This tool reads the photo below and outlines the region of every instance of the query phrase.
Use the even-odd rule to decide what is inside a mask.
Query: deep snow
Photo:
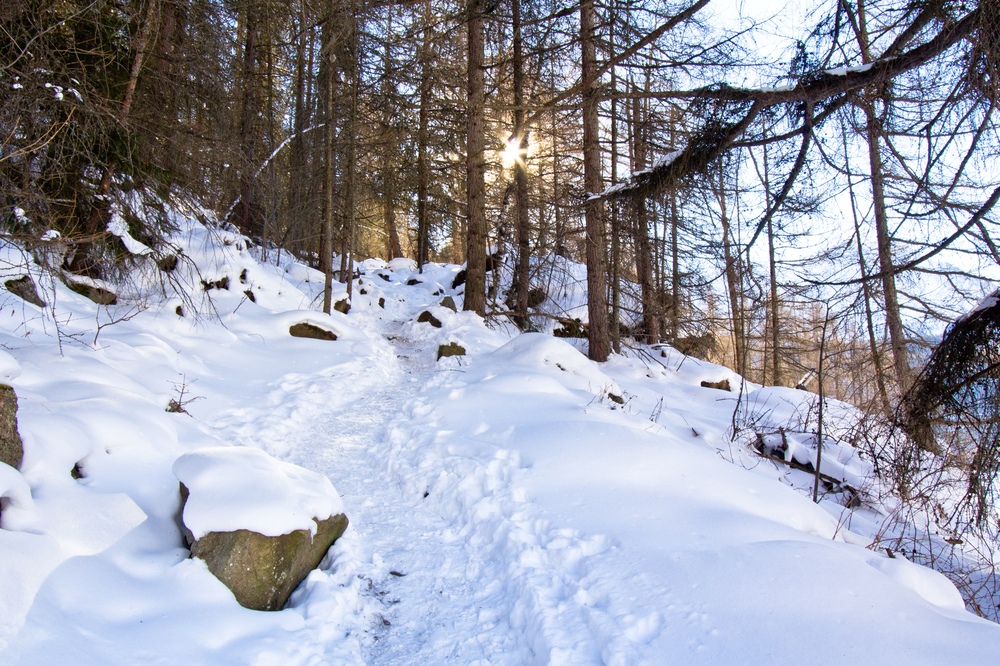
[[[667,351],[649,350],[593,365],[570,342],[493,325],[437,305],[450,288],[457,267],[435,266],[418,275],[410,261],[365,262],[349,315],[317,313],[321,275],[294,261],[258,262],[239,236],[182,220],[174,241],[186,257],[167,282],[152,268],[115,307],[99,307],[45,278],[12,247],[3,251],[2,280],[33,270],[54,307],[39,309],[7,294],[0,297],[0,370],[17,390],[26,452],[20,473],[1,465],[0,663],[11,664],[336,664],[993,663],[1000,648],[1000,627],[967,613],[955,588],[942,576],[904,559],[865,549],[888,509],[877,506],[848,511],[834,494],[817,506],[803,490],[805,473],[763,460],[728,435],[736,412],[746,421],[809,424],[813,397],[802,392],[743,384],[743,394],[700,387],[701,380],[727,379],[738,392],[742,384],[730,371]],[[174,517],[180,505],[173,465],[184,453],[217,446],[250,447],[324,475],[337,489],[352,525],[281,612],[244,610],[199,561],[189,559]],[[858,485],[871,471],[853,450],[830,440],[829,471]],[[306,320],[334,331],[336,342],[291,338],[287,327]],[[805,460],[814,454],[807,435],[793,435],[789,454]],[[469,354],[435,361],[438,344],[461,344]],[[427,307],[442,324],[440,330],[415,319]],[[227,277],[230,289],[202,289]],[[832,404],[833,420],[851,410]],[[187,413],[164,411],[172,399]]]

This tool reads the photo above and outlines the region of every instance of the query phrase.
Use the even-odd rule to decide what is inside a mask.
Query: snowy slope
[[[764,460],[728,436],[734,411],[753,404],[775,425],[808,415],[809,394],[746,385],[744,395],[701,387],[701,380],[740,380],[729,371],[664,350],[593,365],[572,344],[539,334],[522,334],[437,305],[450,289],[457,267],[435,265],[418,275],[411,262],[365,262],[349,315],[317,313],[321,275],[293,261],[258,262],[239,237],[180,219],[182,230],[173,240],[184,253],[168,284],[152,269],[117,306],[104,309],[49,281],[45,297],[55,308],[36,308],[12,296],[0,297],[1,364],[21,399],[19,417],[26,452],[20,473],[1,467],[0,663],[394,664],[993,663],[1000,648],[1000,627],[967,614],[952,583],[925,568],[864,548],[879,517],[871,511],[848,531],[849,514],[835,494],[818,506],[800,489],[805,473]],[[340,492],[351,526],[283,612],[245,611],[200,562],[188,559],[175,519],[179,501],[172,465],[186,451],[218,445],[251,446],[328,476]],[[857,483],[868,469],[851,451],[833,444],[829,472]],[[291,338],[287,327],[305,320],[337,332],[336,342]],[[36,268],[10,247],[0,263],[3,281]],[[438,345],[453,342],[465,346],[468,355],[435,361]],[[808,437],[794,435],[789,456],[810,458]],[[443,327],[415,321],[428,307]],[[187,413],[164,411],[172,399]]]

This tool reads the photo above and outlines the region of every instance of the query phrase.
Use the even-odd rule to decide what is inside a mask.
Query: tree
[[[468,48],[467,63],[467,130],[466,134],[467,214],[467,275],[465,287],[464,308],[485,316],[486,302],[486,266],[487,224],[485,214],[484,152],[485,146],[484,107],[484,5],[482,0],[468,0],[467,31]]]
[[[580,7],[580,30],[582,75],[583,156],[586,229],[586,243],[588,306],[588,327],[589,357],[598,362],[606,361],[610,352],[605,256],[606,236],[601,202],[593,196],[603,192],[599,131],[600,132],[598,109],[599,102],[598,69],[596,54],[596,19],[593,0],[582,0]]]

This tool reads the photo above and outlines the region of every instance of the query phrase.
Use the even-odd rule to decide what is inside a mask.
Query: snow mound
[[[23,511],[29,511],[33,506],[29,485],[17,470],[4,463],[0,463],[0,509],[5,515],[11,508]],[[5,529],[10,529],[6,515],[2,524]]]
[[[621,397],[622,391],[615,381],[598,369],[597,365],[591,361],[573,346],[563,340],[540,333],[525,333],[515,338],[495,351],[492,356],[494,361],[501,366],[508,365],[529,368],[552,367],[581,379],[585,385],[580,387],[593,392],[603,391]]]
[[[8,382],[21,374],[21,369],[20,365],[15,358],[6,352],[0,350],[0,382]]]
[[[395,258],[388,262],[388,269],[394,272],[411,271],[416,271],[418,267],[416,262],[414,260],[407,258]]]
[[[278,536],[303,529],[315,534],[318,521],[344,511],[339,495],[328,478],[304,468],[277,460],[261,450],[245,447],[209,447],[180,456],[173,466],[173,472],[190,493],[184,508],[183,521],[196,540],[210,532],[223,532],[245,529],[269,536]]]
[[[960,611],[965,610],[965,603],[955,585],[943,575],[931,569],[913,563],[901,557],[887,557],[873,556],[867,561],[870,565],[901,585],[911,590],[928,602],[939,607]]]

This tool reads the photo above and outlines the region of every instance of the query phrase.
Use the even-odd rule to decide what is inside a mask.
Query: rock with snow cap
[[[327,478],[303,468],[277,460],[260,450],[247,447],[210,447],[183,455],[174,463],[173,470],[180,482],[182,502],[181,525],[193,557],[202,559],[213,574],[229,588],[242,606],[257,610],[279,610],[306,575],[319,564],[332,544],[342,535],[348,524],[339,495]]]

